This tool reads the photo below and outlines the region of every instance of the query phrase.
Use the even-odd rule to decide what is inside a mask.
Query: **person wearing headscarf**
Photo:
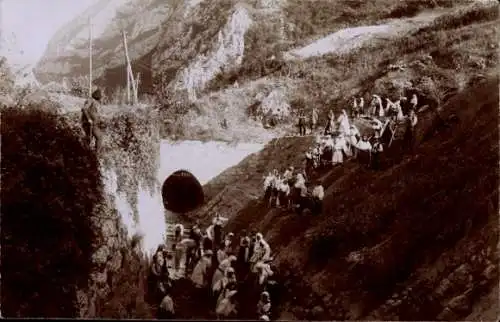
[[[369,115],[375,117],[383,117],[385,114],[386,113],[383,107],[383,105],[381,97],[379,95],[373,94],[372,96],[373,98],[371,102],[369,111]]]
[[[170,294],[166,294],[162,300],[159,306],[157,317],[159,319],[173,319],[175,316],[174,302]]]
[[[228,291],[230,291],[233,285],[237,285],[237,281],[235,271],[233,267],[229,267],[224,271],[224,276],[215,283],[212,287],[212,291],[215,297],[216,301],[217,307],[221,301],[226,297]]]
[[[217,302],[216,309],[216,314],[218,319],[229,319],[236,318],[238,313],[236,298],[237,291],[235,283],[230,283],[221,294]]]
[[[415,111],[417,110],[418,100],[417,95],[414,93],[412,96],[411,100],[410,101],[410,109]]]
[[[268,317],[271,316],[271,302],[269,292],[265,291],[261,293],[259,301],[257,305],[257,316],[260,317],[264,316]]]
[[[312,192],[313,204],[313,213],[317,215],[321,213],[322,211],[322,207],[324,195],[324,190],[323,185],[319,184],[314,187],[314,188]]]
[[[334,110],[330,110],[329,115],[328,113],[328,118],[326,126],[325,125],[324,135],[327,135],[331,133],[335,130],[335,115],[333,111]]]
[[[315,130],[316,132],[318,120],[319,119],[318,112],[317,108],[315,107],[312,108],[311,121],[311,133],[314,133]]]
[[[209,250],[205,250],[203,255],[196,265],[191,276],[191,279],[196,288],[207,288],[209,284],[209,272],[212,265],[212,258],[213,254],[212,250],[208,249]]]
[[[234,262],[236,262],[237,258],[233,255],[232,255],[222,261],[221,262],[214,273],[214,274],[212,278],[212,290],[217,293],[219,286],[220,288],[219,282],[225,278],[226,276],[226,282],[228,279],[228,275],[232,280],[233,276],[235,278],[232,273],[227,273],[231,271],[230,267],[234,273],[234,269],[232,266]]]
[[[203,308],[208,309],[208,304],[210,300],[211,289],[210,288],[212,260],[213,254],[212,250],[208,249],[209,250],[205,250],[203,255],[196,265],[191,276],[191,280],[195,286],[194,291],[193,297],[195,298],[195,303]]]
[[[256,268],[258,280],[257,279],[258,284],[262,287],[266,287],[269,277],[273,276],[274,274],[269,263],[272,260],[267,260],[269,261],[260,261],[256,264],[255,268]]]
[[[170,285],[170,277],[162,251],[156,253],[153,257],[153,262],[151,266],[149,281],[149,285],[152,286],[152,296],[159,301],[163,298]]]
[[[213,245],[213,249],[215,250],[219,249],[221,245],[223,242],[223,230],[222,228],[224,224],[228,221],[228,219],[223,217],[218,213],[216,213],[216,214],[212,221],[212,225],[209,226],[206,231],[208,238],[212,239]]]
[[[262,234],[257,232],[256,237],[256,241],[254,247],[253,255],[250,261],[253,265],[254,266],[252,270],[254,272],[256,272],[255,268],[255,264],[259,262],[260,261],[266,261],[270,259],[271,254],[271,250],[269,245],[265,239],[264,239]]]

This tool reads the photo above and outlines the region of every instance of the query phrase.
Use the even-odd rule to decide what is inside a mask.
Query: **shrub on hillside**
[[[2,110],[2,171],[1,208],[2,228],[1,232],[2,250],[2,309],[5,317],[77,317],[76,289],[85,288],[92,264],[91,257],[101,237],[93,225],[92,218],[97,212],[97,206],[104,201],[98,161],[94,153],[73,131],[63,118],[49,111],[33,108],[24,109],[9,108]]]
[[[156,179],[156,174],[159,164],[159,152],[160,137],[159,126],[160,122],[158,114],[155,110],[148,108],[141,109],[124,107],[122,111],[113,115],[109,118],[103,117],[102,127],[105,133],[103,143],[103,163],[104,167],[115,170],[118,177],[118,190],[125,193],[130,204],[136,216],[138,215],[136,210],[137,200],[137,192],[140,187],[153,191],[157,184]]]

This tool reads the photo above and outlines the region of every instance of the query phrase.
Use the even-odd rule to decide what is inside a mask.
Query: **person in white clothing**
[[[363,135],[361,139],[356,145],[357,151],[358,149],[357,156],[358,158],[361,163],[369,165],[368,164],[370,163],[372,146],[370,142],[368,140],[367,136]]]
[[[324,195],[324,190],[323,185],[319,184],[314,187],[314,188],[312,192],[313,204],[313,214],[317,215],[321,214],[322,210],[322,206]]]
[[[336,137],[334,141],[334,150],[332,160],[332,164],[335,165],[343,163],[343,153],[342,148],[343,148],[341,144],[340,139],[339,137]]]
[[[384,125],[379,119],[374,118],[371,123],[372,127],[372,128],[375,132],[375,135],[381,136]]]
[[[271,249],[268,243],[266,242],[261,233],[257,233],[256,236],[256,241],[254,245],[253,254],[251,259],[249,260],[252,264],[252,272],[256,273],[255,264],[261,261],[266,261],[270,260],[271,253]]]
[[[371,116],[378,117],[382,117],[385,115],[384,112],[382,100],[380,96],[376,94],[373,94],[372,96],[373,98],[370,105],[369,114]]]
[[[418,99],[416,94],[413,94],[411,99],[410,102],[410,106],[412,110],[416,111],[418,103]]]

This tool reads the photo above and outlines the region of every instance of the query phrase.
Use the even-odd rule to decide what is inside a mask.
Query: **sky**
[[[22,60],[27,64],[35,63],[42,56],[49,41],[52,37],[63,25],[71,20],[99,0],[0,0],[0,32],[9,34],[14,32],[17,39],[18,46],[23,52]]]

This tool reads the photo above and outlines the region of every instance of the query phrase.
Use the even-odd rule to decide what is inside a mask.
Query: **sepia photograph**
[[[0,0],[0,318],[44,318],[141,320],[334,321],[500,321],[499,240],[499,155],[499,56],[500,2],[496,0]]]

